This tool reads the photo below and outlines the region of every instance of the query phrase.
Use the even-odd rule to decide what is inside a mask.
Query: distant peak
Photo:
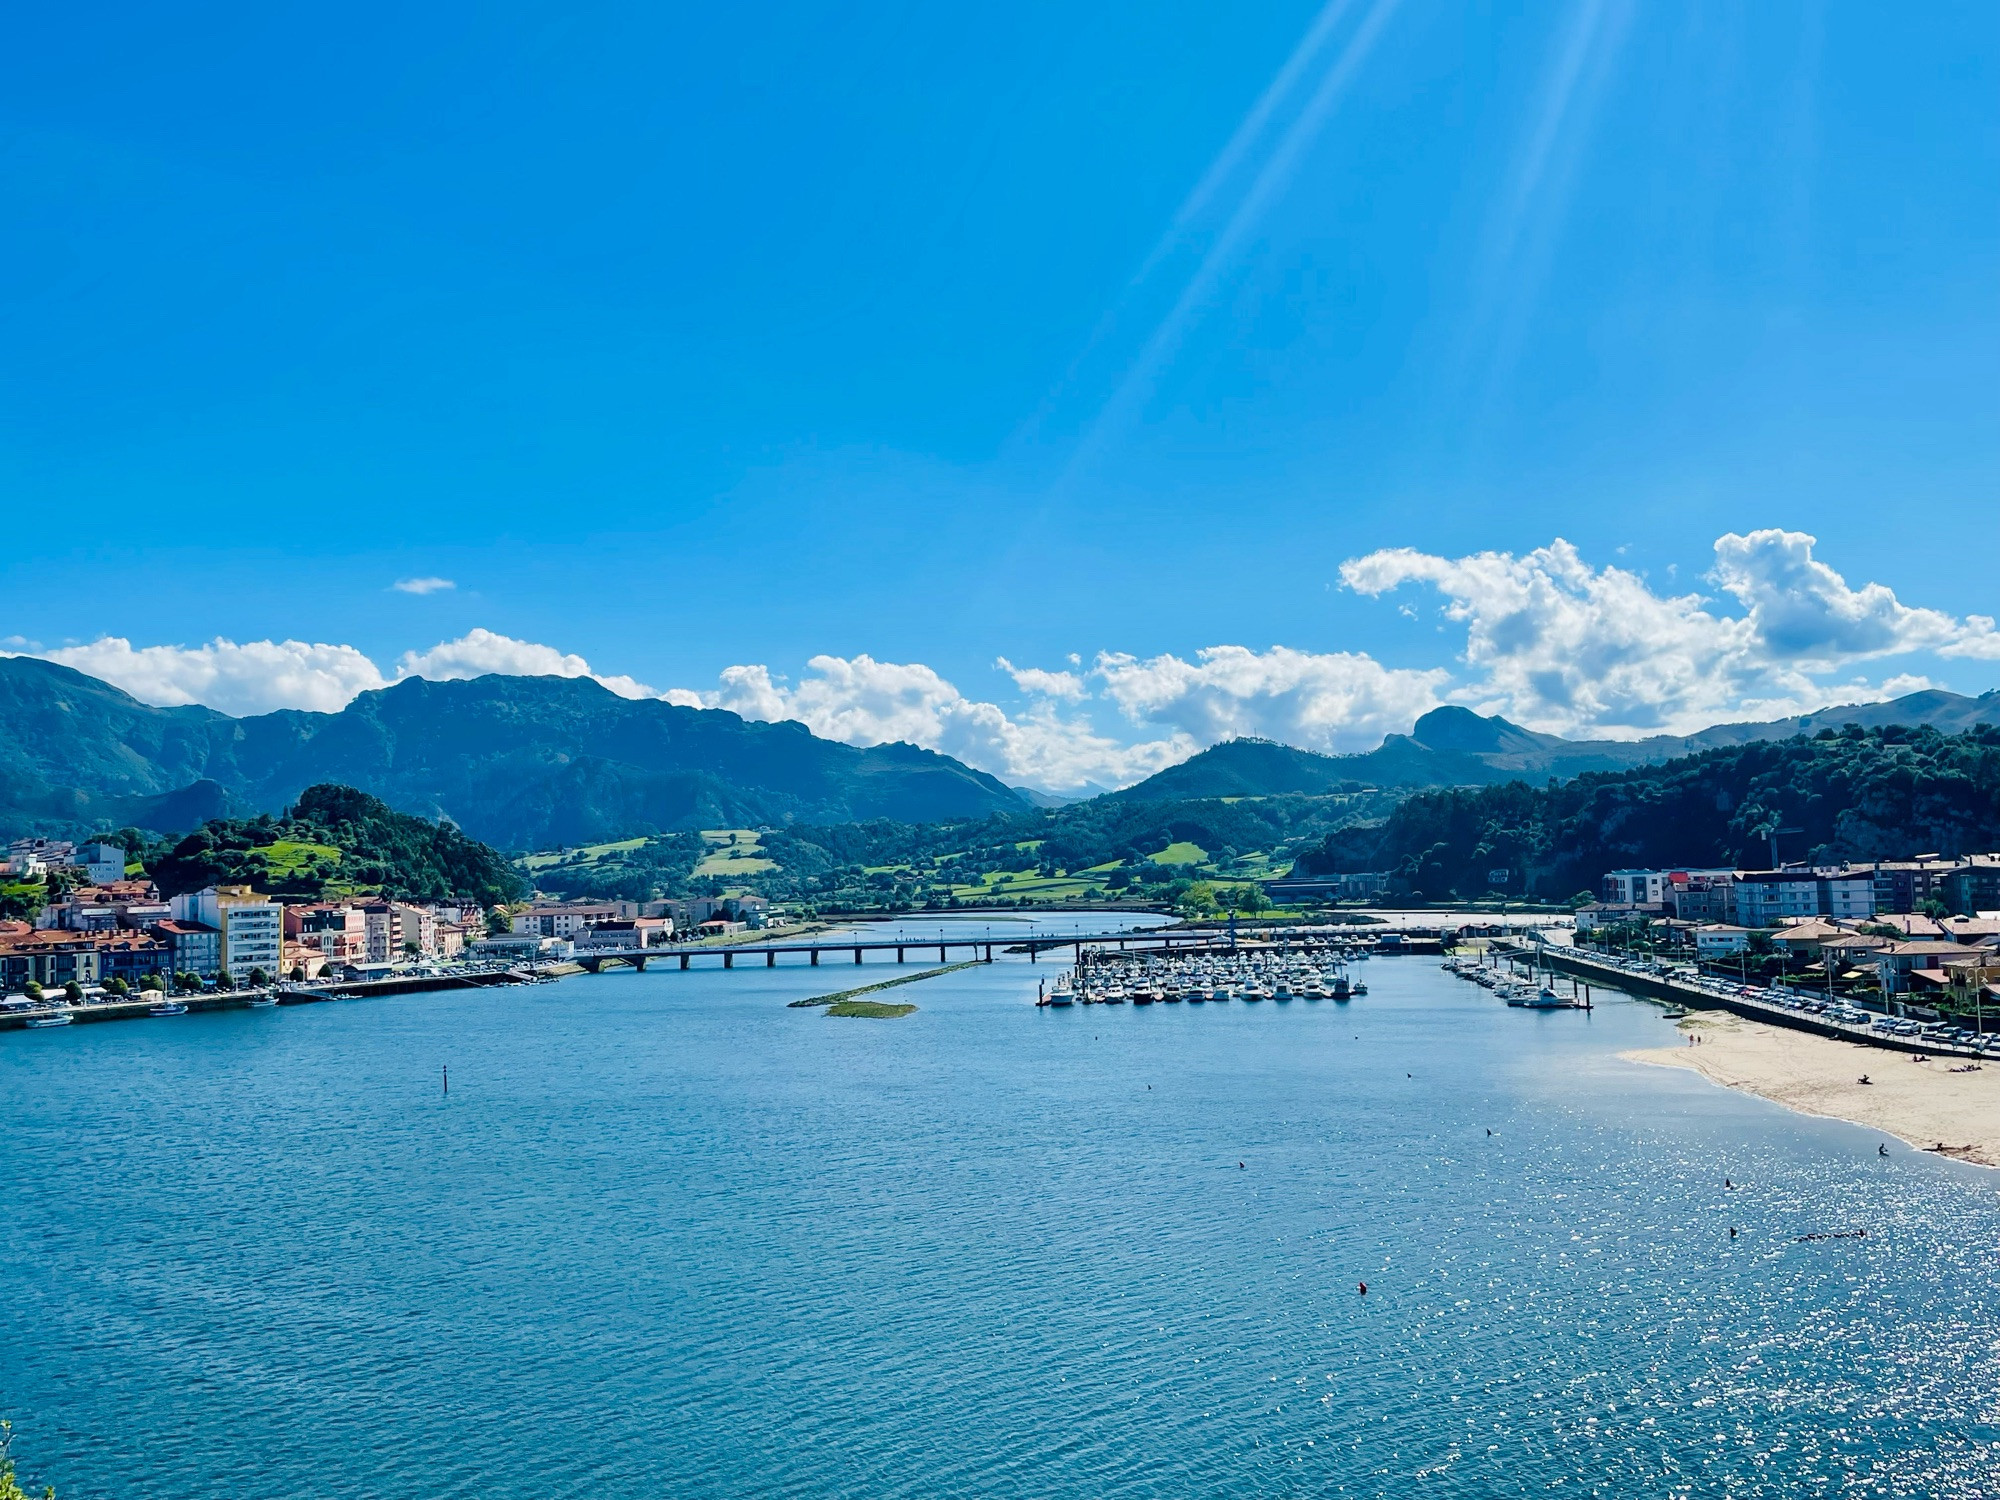
[[[1410,738],[1433,750],[1473,753],[1488,753],[1531,746],[1540,742],[1541,737],[1498,716],[1486,717],[1460,706],[1447,705],[1434,709],[1417,720]]]

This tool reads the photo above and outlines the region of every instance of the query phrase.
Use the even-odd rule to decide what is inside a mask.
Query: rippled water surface
[[[588,977],[537,988],[0,1035],[9,1188],[0,1226],[0,1395],[24,1470],[74,1500],[147,1497],[988,1496],[1988,1495],[2000,1464],[2000,1178],[1764,1104],[1616,1054],[1674,1038],[1653,1008],[1611,998],[1590,1015],[1512,1012],[1420,959],[1377,959],[1363,1000],[1037,1011],[1029,1002],[1051,964],[995,963],[896,992],[922,1009],[902,1021],[835,1020],[784,1002],[856,981],[853,965]],[[1798,1235],[1860,1228],[1866,1238],[1799,1243]]]

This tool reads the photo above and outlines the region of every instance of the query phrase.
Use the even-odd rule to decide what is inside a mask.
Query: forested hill
[[[1296,863],[1299,874],[1385,869],[1403,875],[1426,898],[1472,897],[1493,890],[1561,899],[1594,887],[1607,869],[1682,866],[1765,866],[1772,828],[1801,830],[1784,836],[1783,857],[1827,862],[1900,858],[1934,850],[1948,855],[2000,849],[2000,728],[1982,725],[1955,735],[1927,727],[1825,730],[1813,737],[1720,748],[1658,765],[1535,786],[1520,782],[1414,793],[1380,825],[1339,829]]]
[[[221,883],[247,883],[264,893],[301,901],[362,892],[404,899],[474,898],[484,906],[511,900],[526,892],[525,881],[497,851],[450,826],[396,812],[378,799],[345,786],[320,785],[307,788],[283,817],[214,820],[170,846],[148,846],[143,839],[126,838],[166,897]]]
[[[1805,737],[1854,723],[1868,728],[1926,724],[1954,734],[1983,723],[2000,723],[2000,691],[1973,698],[1940,690],[1929,690],[1886,702],[1833,707],[1811,715],[1772,721],[1718,725],[1688,736],[1656,736],[1634,741],[1568,740],[1454,706],[1440,707],[1421,717],[1408,735],[1392,734],[1375,751],[1329,756],[1263,740],[1241,739],[1222,742],[1115,795],[1133,801],[1321,793],[1361,787],[1469,786],[1624,770],[1745,743]]]
[[[188,829],[199,816],[279,811],[311,785],[337,781],[428,819],[442,818],[506,848],[531,848],[679,829],[889,818],[915,822],[1025,811],[1028,801],[993,777],[940,754],[902,743],[859,747],[819,738],[801,724],[747,721],[734,713],[619,697],[589,678],[488,676],[462,681],[409,680],[360,695],[337,714],[286,710],[239,719],[200,707],[156,708],[72,669],[34,658],[0,656],[0,833],[63,833],[129,825],[165,832]]]

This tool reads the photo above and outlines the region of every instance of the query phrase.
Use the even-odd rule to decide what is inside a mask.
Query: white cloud
[[[1143,660],[1120,653],[1100,653],[1095,670],[1105,693],[1132,722],[1165,725],[1199,746],[1236,736],[1259,736],[1325,752],[1374,749],[1386,733],[1407,731],[1418,716],[1437,706],[1450,674],[1443,670],[1389,669],[1362,653],[1311,653],[1278,646],[1262,653],[1231,645],[1201,649],[1193,662],[1168,654]]]
[[[1812,536],[1768,529],[1718,539],[1710,579],[1724,603],[1693,593],[1656,593],[1642,575],[1615,565],[1596,569],[1562,539],[1526,554],[1487,552],[1452,558],[1401,547],[1350,559],[1339,570],[1343,586],[1371,596],[1424,582],[1443,595],[1443,618],[1466,632],[1458,670],[1390,668],[1366,653],[1217,645],[1185,657],[1101,652],[1088,668],[1074,655],[1064,671],[996,663],[1027,702],[1010,708],[969,696],[929,665],[818,655],[795,682],[758,663],[727,667],[712,688],[657,691],[632,677],[596,672],[583,656],[483,629],[401,656],[387,674],[355,647],[291,641],[136,647],[118,636],[41,653],[160,705],[203,703],[240,715],[287,707],[335,711],[359,693],[414,676],[441,680],[497,673],[591,678],[624,697],[731,710],[753,720],[799,720],[819,735],[859,746],[901,741],[940,751],[1011,782],[1059,790],[1126,785],[1227,737],[1257,735],[1329,753],[1370,749],[1442,702],[1460,703],[1549,731],[1616,736],[1699,728],[1718,721],[1771,717],[1931,687],[1922,674],[1901,671],[1874,685],[1854,667],[1915,653],[2000,659],[1994,621],[1905,604],[1882,584],[1852,585],[1813,555]],[[1100,703],[1116,711],[1123,733],[1102,733],[1088,715]]]
[[[466,679],[489,674],[572,677],[590,677],[621,696],[634,699],[660,696],[649,687],[628,676],[593,673],[586,659],[545,645],[524,641],[477,627],[464,636],[419,652],[406,652],[398,660],[396,678],[421,677],[432,680]]]
[[[375,663],[352,646],[266,640],[239,644],[221,637],[195,648],[162,645],[136,648],[125,638],[104,637],[90,644],[48,650],[38,654],[113,684],[145,702],[161,706],[204,704],[233,715],[256,714],[283,707],[335,712],[360,692],[386,685]]]
[[[415,595],[427,595],[435,592],[455,590],[456,585],[454,580],[433,576],[425,576],[398,580],[391,586],[394,590]]]
[[[667,695],[670,701],[729,710],[755,720],[797,720],[821,736],[860,746],[902,741],[945,753],[1008,780],[1062,791],[1090,784],[1123,785],[1186,757],[1200,747],[1181,735],[1131,746],[1098,733],[1085,720],[1062,717],[1046,699],[1014,717],[994,703],[970,699],[928,665],[879,662],[864,654],[850,659],[824,655],[809,659],[810,676],[792,686],[762,665],[733,666],[721,673],[719,689],[699,694],[677,689]]]
[[[1641,575],[1615,566],[1593,569],[1566,540],[1520,555],[1490,551],[1452,559],[1407,548],[1378,551],[1342,564],[1342,582],[1358,592],[1377,596],[1412,582],[1429,583],[1445,597],[1444,617],[1467,627],[1463,661],[1475,676],[1451,694],[1454,699],[1552,732],[1630,734],[1694,729],[1725,719],[1769,718],[1888,693],[1861,681],[1830,685],[1823,675],[1865,661],[1926,650],[1965,656],[2000,656],[1992,620],[1906,606],[1881,584],[1850,588],[1837,572],[1811,557],[1815,539],[1802,533],[1767,530],[1718,538],[1712,579],[1745,610],[1740,616],[1720,613],[1700,594],[1656,595]]]
[[[996,659],[996,667],[1009,674],[1019,690],[1032,696],[1076,702],[1088,696],[1089,689],[1078,673],[1030,668],[1017,668],[1004,656]],[[1074,665],[1080,661],[1073,653],[1069,659]]]

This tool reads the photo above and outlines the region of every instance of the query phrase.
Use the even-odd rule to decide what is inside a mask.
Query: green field
[[[714,847],[694,868],[692,874],[697,877],[744,877],[779,868],[776,862],[762,856],[760,837],[754,830],[702,830],[702,837]]]
[[[647,842],[643,837],[586,846],[567,851],[535,853],[523,856],[516,863],[531,873],[573,860],[581,854],[586,862],[594,862],[611,855],[641,848]]]
[[[1150,856],[1150,861],[1157,865],[1201,866],[1208,862],[1208,855],[1200,846],[1191,842],[1182,841],[1171,844],[1166,848]]]
[[[304,841],[280,840],[253,852],[263,855],[264,863],[274,878],[291,877],[309,864],[338,864],[341,859],[341,850],[332,846]]]

